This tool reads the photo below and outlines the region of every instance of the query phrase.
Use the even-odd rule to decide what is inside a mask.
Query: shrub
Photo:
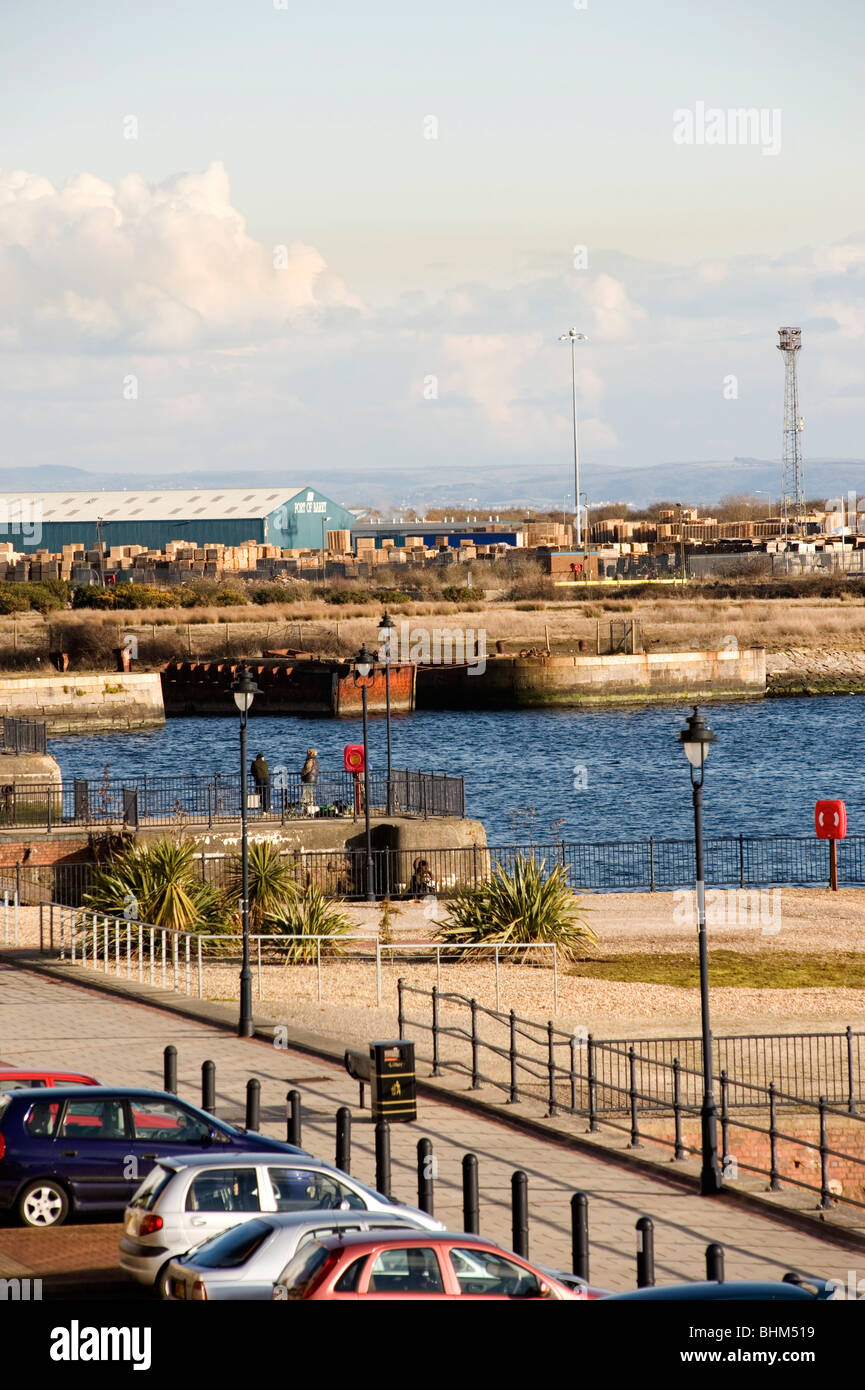
[[[442,596],[446,601],[456,603],[467,602],[477,597],[476,591],[472,587],[451,585],[446,587],[442,591]]]
[[[337,955],[345,948],[339,939],[352,930],[352,923],[343,911],[344,901],[328,899],[318,887],[310,883],[306,888],[291,895],[281,910],[268,919],[267,926],[272,932],[310,938],[290,941],[281,945],[286,965],[315,962],[317,958],[317,944],[314,938],[322,936],[330,939],[321,945],[321,955]]]
[[[248,892],[250,923],[253,931],[272,930],[271,920],[282,912],[297,896],[296,882],[290,863],[269,840],[250,842],[248,856]],[[238,900],[242,894],[242,860],[240,855],[235,855],[229,864],[226,882],[226,895],[231,900]]]
[[[355,589],[332,590],[325,594],[325,602],[332,605],[365,604],[373,601],[373,596],[368,591]]]
[[[462,890],[451,899],[449,914],[442,925],[439,935],[443,941],[465,947],[464,957],[470,958],[479,946],[502,944],[523,946],[524,950],[507,954],[524,960],[531,957],[533,945],[555,944],[565,959],[579,959],[596,941],[595,934],[581,915],[581,904],[569,888],[565,866],[557,865],[545,875],[545,860],[536,861],[534,855],[515,856],[510,869],[497,862],[488,882]]]
[[[22,585],[4,582],[0,582],[0,614],[7,615],[30,611],[30,601],[21,591]]]
[[[194,861],[194,846],[190,843],[165,838],[144,844],[133,843],[122,849],[97,870],[83,904],[107,915],[130,916],[143,923],[182,930],[207,932],[222,931],[231,926],[230,910],[224,897],[214,886],[200,880]]]

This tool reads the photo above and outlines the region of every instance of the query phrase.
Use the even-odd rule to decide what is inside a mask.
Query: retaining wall
[[[124,729],[136,729],[162,726],[165,720],[160,673],[134,673],[70,674],[0,677],[0,714],[46,721],[49,735]]]

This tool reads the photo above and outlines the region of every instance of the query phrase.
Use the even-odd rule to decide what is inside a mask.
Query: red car
[[[345,1300],[442,1299],[545,1300],[564,1301],[585,1299],[586,1293],[574,1291],[516,1255],[476,1235],[447,1232],[394,1232],[378,1231],[306,1243],[286,1267],[274,1287],[273,1300]]]
[[[20,1089],[76,1085],[96,1085],[100,1084],[96,1079],[88,1075],[70,1072],[47,1070],[40,1068],[12,1068],[0,1067],[0,1091],[10,1091]]]

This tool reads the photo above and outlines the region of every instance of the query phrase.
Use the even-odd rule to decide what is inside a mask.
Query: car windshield
[[[378,1202],[397,1206],[400,1205],[397,1201],[368,1186],[353,1177],[351,1180],[354,1187],[359,1191],[374,1199]]]
[[[325,1246],[319,1243],[313,1243],[297,1253],[284,1270],[278,1282],[286,1288],[286,1298],[291,1299],[302,1299],[312,1284],[316,1276],[329,1259],[330,1253]]]
[[[260,1248],[274,1229],[272,1224],[263,1220],[255,1219],[243,1223],[207,1241],[196,1249],[188,1259],[197,1266],[210,1269],[235,1268],[247,1262]]]
[[[130,1200],[129,1207],[151,1210],[158,1198],[173,1175],[172,1171],[157,1164],[149,1173]]]

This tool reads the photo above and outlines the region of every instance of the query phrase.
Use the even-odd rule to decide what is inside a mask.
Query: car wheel
[[[64,1223],[69,1213],[69,1199],[63,1187],[50,1180],[39,1180],[29,1184],[22,1193],[18,1202],[18,1211],[22,1224],[29,1227],[40,1228],[56,1226]]]
[[[154,1293],[157,1298],[163,1300],[170,1300],[170,1293],[168,1283],[169,1267],[170,1261],[165,1263],[159,1271],[154,1282]]]

